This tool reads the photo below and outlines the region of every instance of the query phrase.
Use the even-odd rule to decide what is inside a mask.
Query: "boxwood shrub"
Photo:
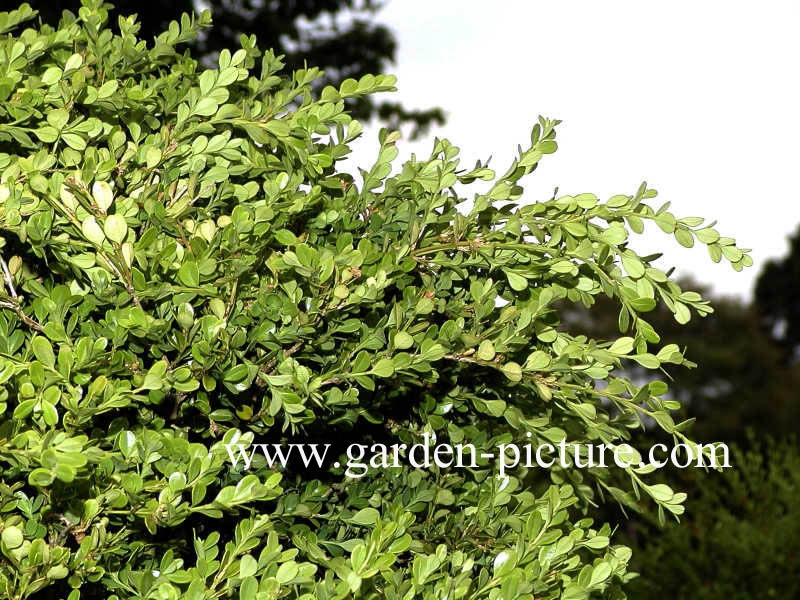
[[[85,0],[77,15],[65,12],[57,29],[37,23],[27,4],[0,16],[0,596],[5,598],[128,599],[470,599],[623,598],[630,550],[611,541],[611,527],[592,520],[592,507],[608,500],[679,516],[684,498],[635,461],[628,469],[514,468],[499,477],[497,461],[481,457],[474,466],[416,468],[407,462],[352,478],[345,471],[346,445],[465,443],[490,454],[502,443],[635,443],[636,427],[653,423],[692,447],[659,372],[687,362],[682,349],[658,337],[645,314],[663,301],[682,323],[712,310],[695,292],[682,290],[655,262],[630,248],[628,237],[650,221],[688,247],[697,240],[738,269],[751,264],[748,254],[699,218],[676,218],[648,186],[602,201],[589,192],[521,203],[521,179],[556,149],[556,120],[541,118],[513,163],[498,175],[483,162],[464,169],[451,142],[436,139],[430,156],[396,165],[398,132],[381,131],[374,165],[347,174],[341,164],[363,127],[346,112],[352,98],[394,90],[394,76],[369,75],[315,92],[316,67],[285,73],[280,59],[248,36],[207,69],[182,49],[211,19],[186,15],[154,40],[139,40],[135,17],[116,15],[100,0]],[[559,324],[559,311],[571,303],[590,304],[600,294],[618,301],[620,338],[600,341],[572,334]],[[266,444],[330,443],[330,460],[320,465],[278,464],[255,452],[249,465],[231,458]],[[653,370],[653,381],[630,381],[623,368],[632,361]]]

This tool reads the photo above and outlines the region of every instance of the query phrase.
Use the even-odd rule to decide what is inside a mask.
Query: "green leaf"
[[[42,76],[42,82],[46,85],[51,85],[55,83],[61,79],[62,73],[61,69],[53,66],[47,69]]]
[[[674,422],[671,416],[667,412],[663,411],[655,411],[652,416],[654,420],[658,423],[661,428],[668,433],[672,433],[674,429]]]
[[[106,213],[113,203],[113,193],[109,184],[104,181],[97,181],[93,184],[92,191],[92,195],[97,206],[105,213]]]
[[[664,212],[655,217],[655,221],[658,226],[666,233],[671,234],[675,231],[676,223],[676,219],[672,214],[668,212]]]
[[[516,291],[521,291],[525,290],[528,286],[527,279],[510,270],[504,270],[505,274],[512,289]]]
[[[625,355],[629,353],[633,350],[634,344],[634,339],[630,337],[621,337],[616,339],[609,349],[609,352],[616,354]]]
[[[481,342],[481,343],[477,351],[476,356],[478,358],[485,361],[490,361],[494,359],[496,352],[493,344],[491,340],[485,340]]]
[[[680,302],[675,302],[673,309],[676,321],[681,324],[685,324],[689,322],[691,318],[691,314],[687,306]]]
[[[194,109],[193,114],[206,117],[214,115],[217,112],[218,104],[214,98],[206,97],[199,100]]]
[[[117,243],[122,243],[127,234],[127,225],[124,217],[118,214],[114,214],[109,216],[105,219],[104,226],[104,233],[107,238]]]
[[[31,341],[31,346],[34,354],[39,361],[52,369],[55,365],[55,355],[51,344],[45,337],[36,335]]]
[[[299,569],[297,563],[290,561],[282,564],[279,568],[275,576],[279,584],[285,585],[294,579],[297,575]]]
[[[1,536],[2,542],[7,549],[15,549],[19,547],[23,544],[24,538],[22,530],[15,526],[8,526],[3,529]]]
[[[657,355],[660,361],[665,362],[673,362],[681,360],[682,355],[679,348],[676,344],[668,344],[660,349]]]
[[[61,135],[61,139],[71,148],[77,151],[81,152],[86,149],[87,145],[86,140],[81,135],[74,133],[66,132]]]
[[[627,251],[621,255],[622,264],[628,274],[632,278],[637,279],[641,277],[645,274],[645,268],[641,260],[632,253]]]
[[[55,479],[54,474],[49,470],[45,468],[39,467],[30,472],[28,476],[28,481],[30,485],[37,487],[49,487]]]
[[[691,233],[687,228],[683,227],[677,227],[674,233],[676,240],[683,246],[689,248],[693,247],[694,243],[694,238]]]
[[[638,298],[631,300],[630,305],[638,312],[648,312],[653,310],[656,306],[656,300],[652,298]]]
[[[370,373],[376,376],[384,378],[391,377],[394,373],[394,367],[391,359],[386,358],[382,358],[371,369]]]
[[[20,420],[24,419],[31,414],[37,402],[37,399],[30,399],[22,401],[18,404],[13,413],[13,418],[16,420]]]
[[[41,405],[42,415],[46,424],[51,427],[56,425],[58,422],[58,414],[57,410],[54,405],[46,400],[42,400]]]
[[[595,587],[607,580],[611,574],[612,568],[608,562],[602,562],[594,567],[590,580],[590,586]]]
[[[537,350],[530,354],[525,363],[525,369],[531,371],[536,371],[544,369],[550,365],[551,360],[548,354],[540,350]]]
[[[239,590],[239,600],[256,600],[258,591],[258,581],[254,576],[243,577]],[[200,594],[196,600],[202,600],[206,597],[202,590],[198,593]]]
[[[603,242],[616,246],[622,244],[627,240],[628,234],[627,230],[620,223],[612,223],[609,228],[604,231],[600,236]]]
[[[704,219],[700,217],[685,217],[678,220],[678,222],[689,227],[696,227],[700,225],[704,222]]]
[[[354,93],[358,88],[358,83],[355,79],[349,78],[344,80],[340,86],[339,90],[342,95],[349,95]]]
[[[563,274],[568,274],[576,272],[576,266],[571,261],[565,260],[560,260],[551,265],[551,270],[556,273]]]
[[[75,52],[66,62],[64,68],[65,73],[81,67],[83,63],[83,59],[81,55]]]
[[[232,383],[236,383],[245,380],[249,373],[247,365],[240,363],[231,368],[227,370],[224,376],[224,380]]]
[[[39,140],[45,143],[52,143],[56,141],[59,137],[59,133],[56,129],[51,126],[46,126],[38,128],[34,132]]]
[[[409,348],[413,345],[414,341],[412,336],[407,333],[403,331],[399,331],[394,338],[394,344],[396,348],[401,349],[405,349]]]
[[[59,564],[49,568],[47,571],[46,576],[47,579],[52,580],[63,579],[69,575],[69,569],[64,565]]]
[[[167,369],[167,364],[163,361],[158,361],[150,368],[145,377],[142,386],[143,389],[154,390],[160,390],[164,385],[163,379]]]
[[[249,577],[255,575],[258,569],[257,561],[250,554],[246,554],[241,558],[239,572],[239,577],[244,578]]]
[[[563,226],[566,231],[570,234],[576,237],[585,237],[587,234],[587,230],[586,226],[582,223],[574,222],[566,222]]]
[[[661,381],[653,381],[649,383],[649,391],[651,395],[656,396],[660,396],[666,393],[669,389],[667,384]],[[660,352],[659,357],[660,359]]]
[[[282,137],[286,137],[290,134],[290,129],[289,125],[285,121],[279,120],[269,120],[264,126],[266,130],[270,133],[275,136]]]
[[[519,364],[512,362],[507,362],[502,366],[502,370],[505,376],[510,380],[516,382],[520,381],[522,378],[522,370]]]
[[[626,205],[630,202],[631,198],[629,196],[621,195],[615,195],[610,198],[605,204],[610,208],[620,208]]]
[[[87,240],[97,245],[101,245],[105,239],[105,236],[103,231],[97,222],[94,216],[88,216],[81,225],[83,234]]]
[[[593,404],[587,403],[581,403],[575,404],[573,406],[576,412],[588,419],[593,420],[596,418],[596,408]]]
[[[178,271],[178,280],[184,285],[188,287],[198,287],[200,279],[199,267],[195,261],[189,260],[182,264]]]
[[[150,146],[147,150],[145,160],[146,158],[146,165],[148,169],[153,169],[158,166],[162,159],[162,154],[160,149],[154,146]]]
[[[281,244],[285,246],[294,246],[297,242],[297,238],[292,232],[285,229],[279,229],[275,234],[275,239]]]
[[[587,547],[593,549],[601,549],[606,548],[609,544],[609,539],[607,536],[597,535],[585,541],[584,544]]]
[[[637,354],[630,357],[642,366],[649,369],[656,369],[660,366],[660,362],[656,356],[650,353],[645,353],[641,354]]]
[[[673,498],[674,494],[673,490],[669,486],[665,484],[654,484],[646,488],[653,498],[661,502],[668,502]]]
[[[369,507],[359,510],[346,521],[361,526],[368,526],[375,525],[380,515],[380,513],[374,508]]]
[[[104,83],[97,91],[97,96],[99,99],[103,99],[111,97],[118,88],[118,82],[115,80],[109,80]]]
[[[69,118],[69,112],[64,109],[57,109],[50,111],[47,115],[47,121],[52,127],[58,131],[61,131],[67,123]]]

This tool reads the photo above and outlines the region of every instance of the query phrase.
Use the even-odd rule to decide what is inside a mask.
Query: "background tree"
[[[800,387],[800,373],[783,362],[783,349],[760,324],[758,308],[738,298],[713,296],[706,287],[690,279],[682,279],[681,287],[699,291],[710,300],[713,312],[701,318],[692,318],[691,327],[682,326],[665,306],[656,306],[646,317],[661,337],[660,345],[675,344],[686,351],[686,358],[695,365],[670,370],[670,397],[680,402],[683,416],[697,418],[691,429],[692,433],[698,440],[747,443],[746,429],[750,427],[760,434],[780,437],[795,432],[800,418],[800,403],[797,399],[797,391]],[[574,304],[566,312],[565,329],[598,337],[611,336],[617,331],[619,308],[606,298],[600,298],[590,309]],[[636,364],[626,366],[635,378],[645,372]]]
[[[640,518],[635,538],[628,540],[634,543],[635,569],[642,574],[629,585],[628,592],[631,600],[668,596],[677,600],[751,600],[763,598],[796,598],[800,596],[800,506],[796,493],[800,486],[800,450],[794,437],[777,442],[768,437],[749,438],[748,450],[732,447],[732,468],[720,473],[704,473],[689,469],[675,477],[682,480],[683,489],[688,489],[687,512],[680,523],[670,523],[663,529],[652,521]]]
[[[757,281],[755,291],[755,302],[763,323],[768,333],[782,349],[784,362],[791,363],[797,360],[800,347],[800,227],[790,239],[789,253],[784,258],[771,260],[766,263]]]
[[[369,73],[387,73],[394,62],[397,42],[391,30],[384,25],[375,22],[375,14],[384,3],[373,0],[308,0],[294,1],[234,0],[165,0],[161,1],[117,0],[113,3],[117,14],[125,15],[136,14],[141,28],[139,34],[142,39],[151,40],[167,28],[170,22],[180,19],[181,14],[206,9],[210,10],[214,25],[190,43],[194,54],[205,57],[204,62],[213,63],[221,49],[238,47],[241,35],[256,35],[259,47],[273,49],[276,55],[283,55],[287,70],[297,70],[308,64],[324,70],[324,76],[314,83],[316,92],[329,83],[338,87],[347,78],[358,79]],[[378,101],[370,96],[348,100],[348,109],[355,119],[365,120],[376,117],[394,129],[410,124],[410,138],[416,138],[427,130],[433,123],[444,123],[444,112],[439,108],[423,110],[406,109],[397,101]],[[80,0],[30,0],[29,4],[38,12],[42,22],[55,26],[66,9],[76,14],[81,5]]]

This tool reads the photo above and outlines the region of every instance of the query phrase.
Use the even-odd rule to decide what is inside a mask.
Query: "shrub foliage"
[[[646,469],[516,469],[499,480],[496,462],[481,459],[475,468],[392,468],[349,479],[340,467],[278,469],[257,455],[248,469],[231,463],[225,444],[329,442],[341,453],[344,441],[418,443],[426,435],[492,452],[502,441],[623,443],[647,419],[684,441],[686,423],[673,423],[666,384],[656,380],[637,384],[612,371],[633,361],[651,370],[686,362],[678,346],[663,342],[644,317],[660,300],[683,322],[711,310],[696,292],[682,291],[660,268],[628,247],[628,232],[651,220],[685,246],[697,239],[738,269],[751,263],[746,253],[697,218],[680,219],[647,203],[656,193],[647,187],[603,201],[588,193],[521,205],[520,179],[556,148],[554,120],[539,119],[528,146],[499,178],[484,164],[460,170],[457,147],[437,139],[430,157],[393,168],[398,133],[383,131],[375,165],[353,177],[336,168],[362,127],[344,111],[344,99],[393,90],[393,76],[371,75],[311,94],[317,68],[282,73],[280,59],[243,36],[241,49],[220,52],[217,69],[204,69],[179,47],[210,20],[186,16],[149,44],[139,39],[133,16],[113,19],[101,0],[85,0],[77,16],[66,12],[57,29],[25,26],[36,15],[26,6],[0,15],[0,253],[2,270],[0,300],[0,595],[15,600],[31,597],[156,599],[389,598],[621,598],[630,550],[610,543],[610,528],[591,521],[591,504],[611,498],[632,507],[648,500],[663,513],[681,514],[685,495],[656,482]],[[621,338],[590,340],[559,328],[558,301],[591,303],[600,293],[617,299]],[[478,181],[471,205],[460,196]]]

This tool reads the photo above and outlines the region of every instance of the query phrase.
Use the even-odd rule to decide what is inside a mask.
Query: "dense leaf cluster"
[[[188,42],[193,54],[203,64],[215,64],[218,52],[238,45],[241,35],[257,34],[261,47],[270,47],[290,71],[304,68],[307,63],[325,70],[312,85],[316,91],[327,85],[339,86],[346,78],[360,78],[367,73],[383,73],[394,63],[397,43],[394,33],[375,18],[384,3],[373,0],[309,0],[286,2],[255,0],[205,0],[199,4],[194,0],[160,0],[156,2],[142,2],[138,0],[116,0],[113,5],[120,14],[136,14],[140,38],[149,41],[168,27],[171,21],[202,6],[211,12],[215,28],[203,30],[199,37]],[[424,134],[431,125],[444,123],[445,115],[441,108],[409,109],[396,102],[379,101],[377,96],[364,95],[346,100],[347,109],[354,117],[364,121],[376,117],[396,128],[410,123],[410,135],[415,138]],[[37,12],[37,18],[53,26],[57,25],[65,9],[76,13],[81,6],[81,0],[31,0],[30,4]]]
[[[430,436],[492,452],[503,441],[623,443],[646,420],[688,443],[663,381],[633,382],[614,371],[630,361],[652,370],[686,362],[677,344],[648,351],[660,339],[645,315],[662,301],[681,323],[711,307],[628,246],[628,233],[651,221],[686,245],[698,239],[738,269],[751,263],[748,255],[697,218],[680,219],[647,203],[656,193],[646,187],[602,201],[587,193],[518,206],[521,179],[555,149],[555,121],[540,119],[529,145],[499,178],[484,164],[460,170],[457,147],[438,139],[429,159],[412,159],[393,171],[398,134],[383,131],[376,163],[356,179],[336,168],[362,127],[345,112],[345,99],[394,89],[392,76],[368,75],[312,94],[317,68],[283,73],[281,60],[243,37],[241,50],[220,52],[217,68],[207,70],[175,47],[193,38],[208,17],[185,17],[148,45],[137,38],[134,19],[120,17],[112,30],[102,2],[86,0],[77,16],[65,15],[57,29],[20,25],[34,15],[27,6],[0,16],[0,244],[2,287],[0,294],[0,591],[15,600],[43,591],[57,598],[366,598],[621,598],[630,551],[609,541],[610,530],[586,516],[592,504],[610,497],[631,507],[647,497],[663,512],[681,514],[684,497],[634,465],[627,470],[518,469],[499,480],[495,463],[482,459],[475,468],[415,470],[403,465],[351,480],[340,467],[276,469],[257,455],[249,470],[232,465],[225,444],[312,442],[329,443],[417,442]],[[591,303],[598,294],[617,299],[621,338],[607,341],[572,335],[559,324],[558,301]],[[492,183],[467,208],[460,193],[478,179]]]

